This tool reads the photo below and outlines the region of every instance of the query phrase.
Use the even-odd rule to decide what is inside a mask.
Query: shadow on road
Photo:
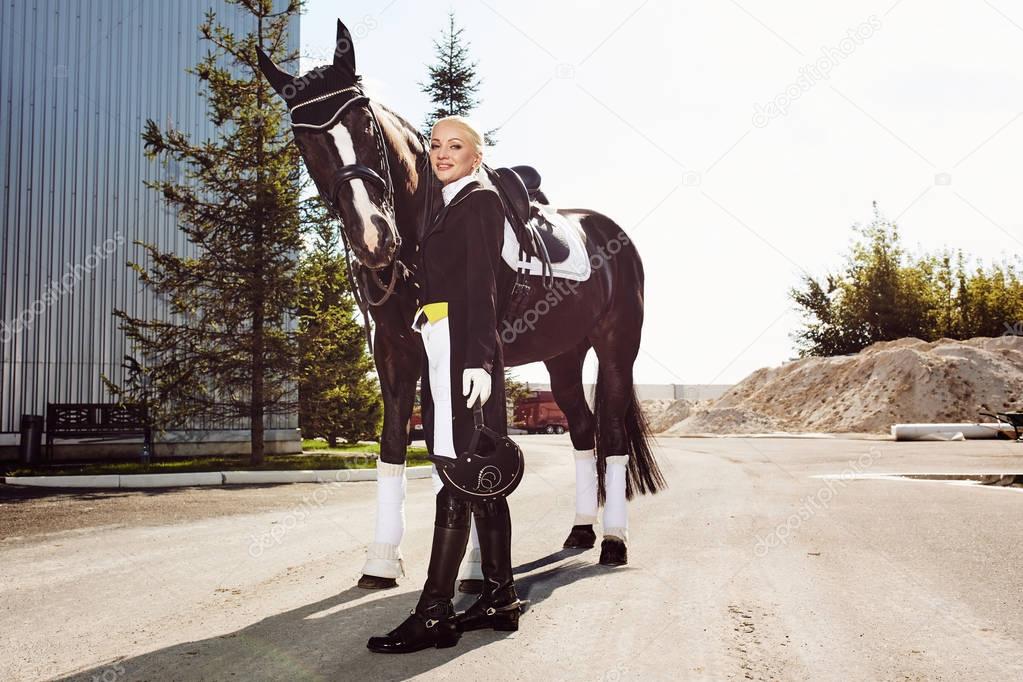
[[[414,606],[420,590],[405,593],[371,592],[353,587],[333,597],[261,620],[238,631],[198,641],[183,643],[141,655],[114,661],[58,679],[65,680],[219,680],[232,678],[242,680],[318,679],[401,679],[426,672],[512,634],[483,631],[465,633],[456,647],[401,655],[374,654],[365,649],[369,636],[384,634],[398,625]],[[522,574],[576,555],[579,551],[565,550],[517,567],[517,587],[521,598],[530,600],[520,627],[530,628],[529,610],[535,609],[558,588],[609,572],[607,568],[575,559],[533,575]],[[456,608],[461,611],[474,601],[475,595],[456,595]]]
[[[281,484],[271,483],[256,483],[225,486],[183,486],[123,488],[91,488],[24,486],[9,484],[0,484],[0,503],[6,504],[32,501],[47,498],[77,501],[92,501],[125,497],[154,497],[199,489],[214,489],[233,492],[248,489],[265,489],[294,484],[286,483]]]

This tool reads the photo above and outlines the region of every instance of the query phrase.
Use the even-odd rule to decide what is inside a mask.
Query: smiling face
[[[450,121],[442,121],[433,127],[431,138],[430,159],[435,175],[445,185],[472,173],[482,161],[482,152],[477,149],[462,126]]]

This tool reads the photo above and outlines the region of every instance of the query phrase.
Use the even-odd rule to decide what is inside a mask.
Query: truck
[[[564,433],[568,427],[568,421],[564,414],[557,405],[551,391],[531,391],[527,396],[519,399],[514,406],[513,426],[522,429],[531,434],[537,433],[558,434]]]
[[[551,434],[564,434],[568,428],[568,420],[557,405],[551,391],[531,391],[528,395],[518,400],[513,407],[513,417],[509,425],[514,428],[521,429],[530,434],[542,433]],[[409,445],[414,440],[424,439],[419,401],[417,396],[410,422],[409,435]]]

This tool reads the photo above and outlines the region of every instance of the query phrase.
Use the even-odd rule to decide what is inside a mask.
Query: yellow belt
[[[430,303],[420,307],[416,312],[413,319],[418,320],[420,313],[424,313],[430,322],[435,322],[448,316],[448,302],[436,302]]]

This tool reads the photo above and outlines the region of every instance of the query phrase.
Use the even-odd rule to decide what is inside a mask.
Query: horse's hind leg
[[[597,454],[599,493],[604,502],[603,527],[605,537],[600,560],[603,565],[618,565],[626,563],[625,545],[628,532],[627,502],[636,490],[642,493],[654,493],[666,485],[650,447],[650,435],[633,385],[633,366],[639,351],[643,314],[641,297],[635,302],[622,295],[589,336],[597,353],[599,370],[595,396],[596,427],[594,436]]]
[[[576,519],[568,538],[565,542],[565,547],[592,547],[597,537],[593,532],[593,525],[596,520],[596,462],[593,447],[593,415],[588,406],[582,388],[582,364],[590,345],[584,338],[574,349],[544,362],[550,375],[550,390],[554,397],[554,401],[569,420],[569,430],[576,455]],[[474,517],[471,537],[472,544],[459,573],[458,591],[478,595],[483,589],[483,573],[480,549],[480,541]]]
[[[551,387],[554,399],[568,420],[570,435],[574,450],[576,479],[575,519],[570,533],[564,544],[565,548],[588,548],[594,546],[596,536],[592,528],[597,519],[597,480],[594,441],[594,416],[586,401],[582,381],[583,362],[590,347],[589,341],[583,339],[575,348],[545,362],[551,378]]]

